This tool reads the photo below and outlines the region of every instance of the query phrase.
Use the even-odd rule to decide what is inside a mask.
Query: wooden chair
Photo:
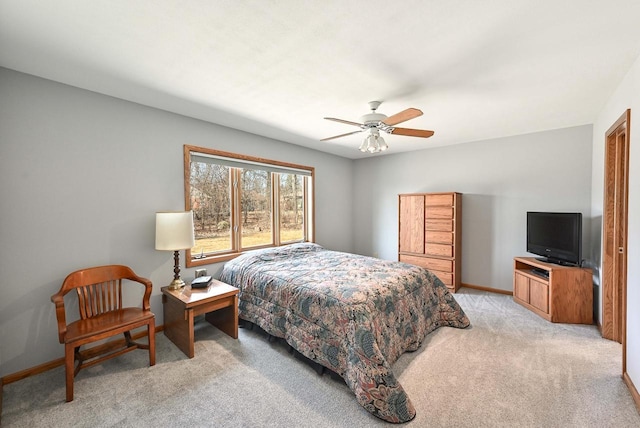
[[[59,336],[59,342],[65,344],[66,402],[73,401],[73,384],[75,375],[83,368],[88,367],[138,348],[149,350],[149,366],[155,365],[155,316],[150,310],[150,297],[153,284],[147,279],[137,276],[129,267],[120,265],[110,265],[79,270],[68,275],[57,293],[50,298],[56,307],[56,313]],[[138,282],[145,287],[141,307],[123,307],[123,284],[132,285]],[[64,300],[64,296],[74,289],[77,293],[80,319],[67,324]],[[82,345],[101,340],[121,333],[124,334],[124,345],[115,350],[110,344],[97,346],[87,351],[79,351]],[[131,330],[147,325],[148,344],[142,344],[132,341]],[[74,368],[76,358],[79,364]],[[119,346],[122,342],[116,342]]]

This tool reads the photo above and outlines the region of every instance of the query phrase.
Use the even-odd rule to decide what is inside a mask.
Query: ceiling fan
[[[371,109],[371,113],[363,115],[359,120],[363,123],[354,122],[336,118],[326,117],[324,119],[347,124],[359,127],[359,130],[323,139],[320,141],[326,141],[366,131],[368,134],[359,149],[363,152],[374,153],[386,150],[388,146],[384,140],[380,135],[380,131],[391,134],[427,138],[433,135],[435,131],[395,127],[395,125],[420,116],[423,114],[419,109],[409,108],[389,117],[383,114],[375,112],[382,102],[379,101],[372,101],[368,103]]]

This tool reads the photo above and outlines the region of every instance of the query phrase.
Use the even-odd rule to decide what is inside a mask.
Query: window
[[[195,247],[187,251],[186,263],[189,267],[229,260],[245,250],[284,245],[296,242],[313,241],[313,188],[314,168],[185,145],[184,150],[185,184],[185,208],[194,212]]]

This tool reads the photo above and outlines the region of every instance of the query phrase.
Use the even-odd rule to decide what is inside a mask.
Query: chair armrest
[[[126,279],[128,279],[137,282],[145,286],[145,289],[142,301],[142,308],[147,311],[150,310],[150,298],[152,291],[152,283],[149,279],[135,275],[133,272],[132,275]]]
[[[59,336],[59,342],[64,344],[64,337],[66,333],[67,329],[66,320],[66,315],[64,305],[64,293],[58,292],[51,297],[51,301],[55,304],[56,309],[56,313],[57,325]]]

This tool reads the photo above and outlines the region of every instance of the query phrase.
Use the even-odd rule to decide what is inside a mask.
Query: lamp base
[[[185,286],[185,282],[179,278],[173,280],[168,287],[168,289],[175,290],[179,289]]]

